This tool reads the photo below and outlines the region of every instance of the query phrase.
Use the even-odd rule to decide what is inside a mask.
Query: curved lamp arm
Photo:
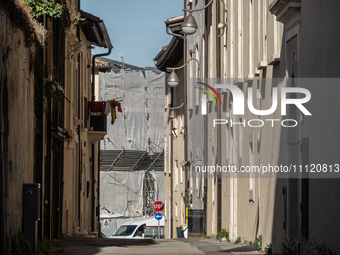
[[[176,109],[177,109],[181,108],[184,104],[184,101],[182,104],[176,107],[167,107],[167,109],[173,109],[171,110]]]
[[[198,60],[194,58],[191,58],[187,61],[188,62],[183,65],[179,67],[175,67],[167,68],[165,69],[173,70],[171,71],[176,70],[177,70],[182,68],[186,66],[191,60],[193,60],[197,61],[198,65],[198,69],[200,69],[199,65],[200,65],[199,61]]]
[[[182,11],[187,11],[192,13],[193,12],[199,11],[204,9],[208,7],[213,1],[214,0],[211,0],[207,5],[201,8],[192,10],[193,9],[182,9]]]
[[[198,78],[200,81],[200,64],[198,60],[194,58],[190,58],[185,64],[179,67],[167,67],[166,69],[170,70],[172,71],[167,80],[167,82],[170,87],[174,87],[178,86],[179,82],[179,79],[175,72],[175,70],[176,70],[180,69],[184,67],[192,60],[193,60],[197,61],[198,65]]]

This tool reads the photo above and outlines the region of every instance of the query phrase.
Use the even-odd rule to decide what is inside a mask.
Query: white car
[[[111,236],[108,238],[158,238],[158,220],[156,220],[154,216],[151,216],[151,217],[134,220],[125,223]],[[160,223],[160,237],[164,239],[164,218],[162,218],[159,223]]]

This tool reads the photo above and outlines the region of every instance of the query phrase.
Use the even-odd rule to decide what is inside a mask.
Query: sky
[[[122,60],[116,56],[123,56],[125,63],[137,66],[154,66],[153,58],[158,54],[162,47],[170,43],[172,37],[166,33],[166,27],[164,21],[170,18],[183,15],[184,0],[95,0],[81,0],[81,9],[98,17],[103,20],[110,37],[113,47],[112,52],[107,58],[119,61]],[[92,54],[106,53],[107,49],[96,47],[92,52]]]

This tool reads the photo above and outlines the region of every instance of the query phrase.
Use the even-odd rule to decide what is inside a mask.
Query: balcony
[[[106,121],[106,116],[104,116],[104,121],[102,121],[102,116],[98,115],[92,115],[92,113],[91,112],[90,119],[90,127],[91,128],[82,130],[87,133],[87,137],[88,141],[92,144],[98,141],[103,140],[105,135],[107,134]]]
[[[88,115],[89,119],[84,129],[82,129],[83,135],[87,136],[88,141],[92,144],[98,141],[102,140],[107,133],[107,120],[106,116],[104,112],[104,106],[105,106],[104,102],[89,102],[88,109]],[[87,125],[90,124],[89,126]]]

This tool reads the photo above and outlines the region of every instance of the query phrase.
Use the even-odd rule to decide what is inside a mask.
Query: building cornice
[[[274,0],[269,6],[268,8],[271,13],[275,15],[277,15],[286,5],[290,0]]]
[[[284,22],[283,20],[284,16],[293,10],[294,11],[299,11],[301,6],[300,0],[274,0],[270,5],[268,9],[273,15],[277,16],[277,20],[280,21]]]

